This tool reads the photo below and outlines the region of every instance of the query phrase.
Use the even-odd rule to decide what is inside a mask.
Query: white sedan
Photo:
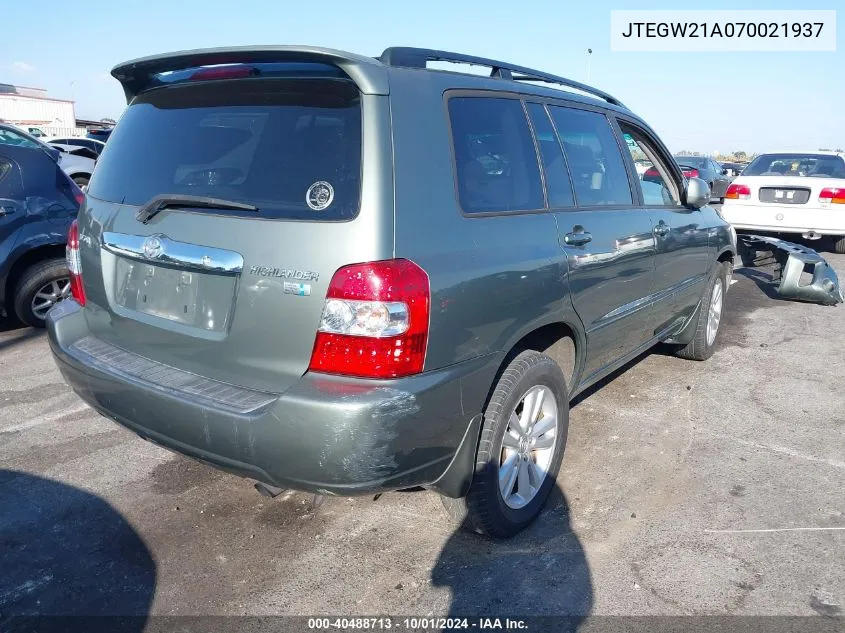
[[[763,154],[754,159],[742,173],[728,187],[722,209],[723,216],[739,232],[752,232],[802,235],[805,239],[832,238],[835,252],[845,254],[845,153],[819,151],[815,152],[788,152]]]

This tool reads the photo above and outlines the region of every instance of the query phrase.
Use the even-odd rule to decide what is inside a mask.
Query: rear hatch
[[[364,95],[345,73],[330,63],[261,63],[170,69],[147,80],[151,87],[136,95],[110,137],[89,187],[87,205],[79,219],[82,278],[86,294],[85,316],[92,336],[115,346],[172,367],[236,385],[280,393],[307,371],[329,281],[339,267],[351,263],[392,257],[392,202],[384,189],[363,186],[362,172],[390,174],[391,156],[382,150],[387,117],[371,116],[366,131],[362,123],[364,111],[377,115],[387,108],[386,96]],[[368,144],[378,151],[364,151]]]

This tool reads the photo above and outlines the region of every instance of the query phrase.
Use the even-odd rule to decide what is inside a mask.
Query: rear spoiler
[[[125,62],[113,68],[110,74],[121,82],[128,104],[138,94],[153,85],[154,76],[163,72],[176,71],[197,66],[237,63],[281,62],[322,63],[337,66],[347,74],[364,94],[387,95],[389,91],[387,68],[378,59],[326,48],[302,46],[246,46],[190,50],[146,57]]]

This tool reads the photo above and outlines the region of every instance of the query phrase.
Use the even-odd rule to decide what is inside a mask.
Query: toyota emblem
[[[152,236],[145,239],[142,248],[144,256],[149,259],[156,259],[162,254],[163,248],[161,241],[158,237]]]

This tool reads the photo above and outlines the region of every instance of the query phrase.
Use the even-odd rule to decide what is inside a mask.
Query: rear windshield
[[[88,196],[112,202],[141,205],[160,194],[185,194],[214,197],[258,206],[260,218],[342,221],[356,216],[359,207],[361,168],[361,122],[360,93],[351,81],[339,79],[241,79],[166,86],[141,94],[133,101],[110,137],[88,189]],[[238,214],[244,212],[215,210],[214,213]]]
[[[743,171],[743,176],[775,176],[845,178],[845,162],[840,156],[817,154],[763,154],[754,159]]]
[[[694,156],[675,156],[674,158],[679,165],[682,165],[695,168],[701,168],[705,167],[707,161],[706,157]]]

